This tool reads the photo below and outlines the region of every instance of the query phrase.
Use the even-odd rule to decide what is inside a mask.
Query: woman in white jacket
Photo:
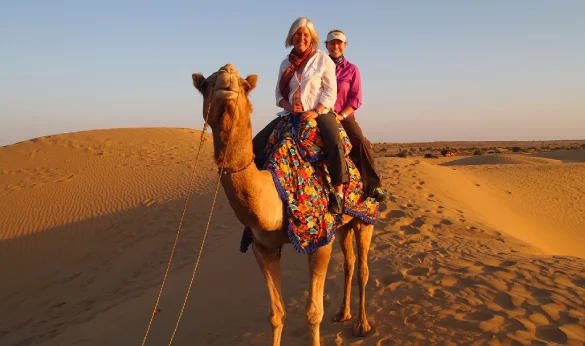
[[[344,205],[343,184],[349,182],[349,178],[345,158],[334,107],[337,95],[337,83],[335,71],[335,65],[327,53],[318,49],[319,41],[318,35],[310,19],[302,17],[294,21],[289,30],[285,43],[286,48],[293,46],[292,50],[280,65],[275,93],[276,104],[284,110],[279,112],[279,116],[289,115],[298,116],[301,121],[316,119],[325,146],[324,150],[327,157],[327,165],[335,191],[329,195],[329,211],[333,214],[342,214]],[[262,153],[270,135],[280,120],[278,117],[272,121],[254,137],[254,152],[256,156],[256,163],[261,169],[266,159]]]

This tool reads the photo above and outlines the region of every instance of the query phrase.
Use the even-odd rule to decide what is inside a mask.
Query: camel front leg
[[[310,286],[309,295],[306,307],[306,316],[310,329],[312,337],[312,346],[320,346],[320,324],[323,318],[324,312],[323,303],[325,279],[331,255],[333,239],[329,244],[322,246],[312,253],[308,255],[308,259],[310,272]]]
[[[344,275],[345,279],[344,294],[343,300],[339,309],[335,316],[333,317],[333,321],[338,322],[346,321],[351,319],[350,307],[351,295],[351,287],[355,264],[355,255],[353,249],[353,237],[354,231],[350,226],[350,224],[346,224],[338,229],[336,235],[338,238],[344,257]]]
[[[367,319],[365,306],[366,304],[366,287],[369,277],[368,258],[368,254],[374,227],[371,225],[361,224],[356,231],[356,236],[358,255],[358,268],[359,300],[359,309],[357,321],[353,331],[353,335],[359,337],[364,337],[370,332],[371,327]]]
[[[270,306],[269,321],[272,327],[273,333],[273,337],[272,346],[280,346],[281,342],[281,337],[284,324],[286,317],[286,313],[282,297],[281,284],[280,253],[280,249],[268,249],[261,245],[254,242],[253,247],[253,251],[259,265],[266,279],[270,301]]]

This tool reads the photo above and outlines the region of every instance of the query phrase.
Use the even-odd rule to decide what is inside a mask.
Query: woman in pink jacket
[[[347,60],[344,55],[347,44],[346,35],[340,30],[333,30],[328,33],[325,43],[330,57],[336,65],[337,93],[336,101],[334,109],[349,138],[352,145],[352,150],[350,154],[360,172],[364,186],[365,191],[372,197],[378,201],[382,201],[388,198],[387,193],[382,189],[380,178],[377,172],[370,143],[364,136],[361,128],[355,119],[355,112],[362,104],[361,76],[358,67]]]

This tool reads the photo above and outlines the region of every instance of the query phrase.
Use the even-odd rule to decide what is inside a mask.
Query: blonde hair
[[[311,35],[312,45],[313,49],[317,50],[319,42],[319,37],[317,32],[312,22],[309,18],[303,17],[299,17],[292,23],[285,41],[285,48],[293,46],[292,42],[292,38],[296,31],[301,27],[307,27]]]

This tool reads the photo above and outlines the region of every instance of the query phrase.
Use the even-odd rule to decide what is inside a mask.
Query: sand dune
[[[585,166],[579,150],[545,157],[510,154],[490,158],[484,157],[432,161],[394,158],[378,158],[384,184],[392,194],[391,200],[381,205],[383,212],[372,242],[367,306],[375,331],[364,340],[351,337],[352,321],[337,324],[330,321],[342,298],[343,258],[336,243],[325,289],[325,319],[322,324],[322,345],[536,345],[543,344],[584,345],[585,339]],[[0,148],[0,277],[4,278],[0,290],[0,345],[132,345],[141,344],[176,234],[199,141],[199,132],[180,129],[121,129],[84,132],[45,137]],[[238,250],[242,230],[220,188],[203,256],[173,345],[268,345],[271,337],[266,316],[268,301],[264,280],[251,253],[241,254]],[[217,172],[211,158],[211,140],[207,141],[195,169],[195,182],[173,262],[147,345],[168,344],[190,279],[215,192]],[[308,284],[306,258],[288,247],[283,250],[283,284],[288,316],[283,335],[283,345],[305,345],[309,333],[303,316]]]
[[[524,225],[531,225],[529,230],[523,233],[518,231],[521,227],[512,227],[512,235],[528,241],[555,254],[564,254],[585,257],[585,250],[581,244],[585,244],[585,151],[568,151],[564,152],[528,155],[520,154],[511,154],[469,157],[442,163],[441,165],[452,167],[479,186],[474,195],[487,189],[494,200],[493,204],[524,218]],[[470,198],[477,202],[477,197]]]
[[[585,162],[585,150],[579,150],[577,151],[570,151],[548,152],[536,154],[534,156],[558,160],[565,162]]]
[[[442,161],[447,161],[440,164],[443,166],[464,166],[491,165],[514,164],[531,164],[535,165],[542,164],[555,164],[562,163],[561,160],[549,157],[542,157],[533,155],[519,154],[497,154],[493,155],[488,155],[474,156],[452,159],[451,158]]]

